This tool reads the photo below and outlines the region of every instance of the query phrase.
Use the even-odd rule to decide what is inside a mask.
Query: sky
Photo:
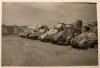
[[[58,22],[62,22],[67,24],[67,23],[69,24],[75,22],[77,20],[82,20],[84,24],[85,23],[98,21],[97,20],[97,13],[96,4],[90,3],[84,3],[72,2],[74,3],[68,2],[3,2],[2,5],[2,23],[6,25],[45,25],[52,26],[58,23]]]

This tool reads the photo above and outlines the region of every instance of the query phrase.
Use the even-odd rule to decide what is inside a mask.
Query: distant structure
[[[28,26],[23,26],[11,25],[8,26],[8,25],[3,24],[2,27],[2,35],[15,35],[19,33],[24,31],[27,27]]]
[[[76,22],[72,23],[71,26],[72,28],[76,28],[77,29],[82,30],[83,23],[82,20],[76,20]]]
[[[27,29],[27,26],[18,26],[18,33],[20,33],[24,32],[25,29]]]

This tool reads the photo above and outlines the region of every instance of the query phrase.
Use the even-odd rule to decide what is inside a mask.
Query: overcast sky
[[[58,22],[71,23],[75,22],[77,19],[81,19],[83,22],[84,23],[97,21],[96,6],[96,4],[82,3],[76,3],[60,2],[25,2],[27,3],[23,2],[4,2],[2,6],[2,11],[3,15],[2,16],[2,20],[3,24],[10,25],[39,25],[43,24],[51,26],[57,24]]]

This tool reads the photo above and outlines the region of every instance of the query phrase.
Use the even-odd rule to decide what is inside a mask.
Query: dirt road
[[[82,65],[97,65],[98,63],[98,54],[97,49],[92,49],[84,50],[74,49],[70,47],[72,46],[65,46],[57,45],[47,42],[48,43],[42,42],[41,42],[38,40],[34,40],[23,38],[21,38],[17,36],[3,36],[2,39],[2,65],[5,66],[68,66],[72,65],[70,66],[79,65],[77,66]]]

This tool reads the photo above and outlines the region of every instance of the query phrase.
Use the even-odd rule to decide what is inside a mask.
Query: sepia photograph
[[[97,11],[97,3],[89,2],[2,2],[2,11],[1,38],[2,36],[1,43],[1,66],[47,66],[98,66],[98,30]]]

